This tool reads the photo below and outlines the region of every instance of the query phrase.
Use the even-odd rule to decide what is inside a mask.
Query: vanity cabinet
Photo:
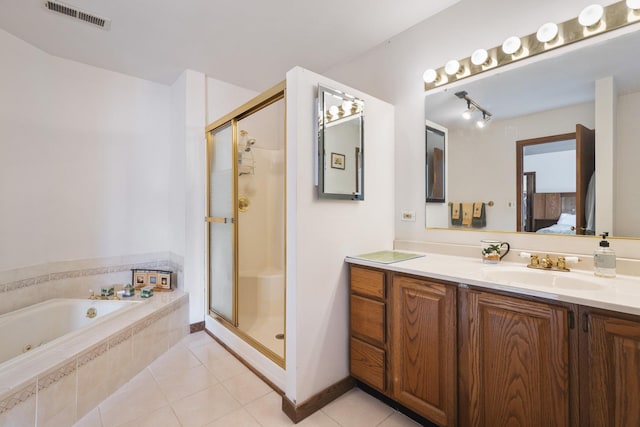
[[[640,426],[640,316],[636,316],[557,301],[435,280],[387,270],[350,265],[350,372],[353,377],[377,390],[407,408],[441,426],[603,426]]]
[[[577,425],[577,396],[571,391],[577,388],[577,367],[575,362],[576,328],[572,329],[575,310],[572,306],[555,305],[470,289],[459,289],[459,412],[460,426],[496,426],[500,425],[539,426],[566,426]]]
[[[384,393],[387,391],[387,366],[388,362],[387,323],[386,319],[387,303],[386,275],[384,271],[351,265],[350,270],[350,356],[349,363],[351,376]]]
[[[456,286],[404,275],[394,274],[393,279],[391,302],[391,316],[392,356],[391,369],[393,380],[393,399],[408,408],[442,426],[456,426],[457,410],[457,403],[456,304]]]
[[[581,425],[588,426],[631,426],[640,424],[640,406],[638,402],[640,395],[640,317],[584,307],[581,307],[580,320],[581,383],[580,387]]]

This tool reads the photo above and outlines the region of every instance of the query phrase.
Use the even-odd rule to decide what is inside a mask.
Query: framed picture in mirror
[[[339,169],[344,170],[345,168],[345,155],[336,153],[331,153],[331,167],[335,169]]]

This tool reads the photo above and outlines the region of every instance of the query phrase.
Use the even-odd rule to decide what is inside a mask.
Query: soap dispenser
[[[602,239],[594,254],[594,275],[602,277],[615,277],[616,273],[616,259],[615,252],[610,247],[609,243],[606,239],[609,232],[605,232],[601,235]]]

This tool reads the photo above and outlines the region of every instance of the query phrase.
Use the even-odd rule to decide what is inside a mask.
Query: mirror
[[[427,191],[426,198],[426,202],[445,202],[445,151],[445,133],[443,129],[438,129],[435,125],[427,123],[426,130],[426,187]]]
[[[577,123],[574,133],[517,141],[516,176],[517,188],[521,189],[517,194],[517,231],[557,234],[584,234],[593,235],[595,231],[595,206],[594,202],[595,182],[595,132]]]
[[[426,226],[430,228],[451,228],[449,202],[495,201],[494,207],[487,207],[485,230],[517,232],[522,219],[519,214],[525,207],[516,200],[524,185],[516,182],[517,141],[527,140],[576,132],[576,123],[595,131],[595,235],[608,230],[617,237],[640,237],[640,224],[633,215],[640,211],[640,196],[636,184],[640,179],[640,169],[634,159],[640,158],[640,145],[636,141],[640,126],[634,114],[640,107],[640,62],[634,60],[634,48],[640,44],[640,31],[636,30],[614,38],[586,43],[584,47],[563,53],[559,50],[551,57],[474,80],[427,91],[425,98],[425,119],[447,129],[448,168],[446,175],[446,200],[438,205],[426,204]],[[491,114],[491,121],[482,129],[477,128],[473,120],[464,120],[461,116],[468,104],[454,94],[463,90]],[[557,166],[551,179],[558,180],[558,174],[577,165]],[[474,119],[480,118],[475,111]]]
[[[342,92],[318,85],[318,197],[323,198],[358,200],[364,200],[363,163],[364,158],[363,143],[364,101]]]

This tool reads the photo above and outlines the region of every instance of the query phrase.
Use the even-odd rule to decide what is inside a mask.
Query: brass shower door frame
[[[232,318],[231,322],[211,308],[210,293],[210,238],[210,228],[206,226],[206,240],[205,275],[206,279],[205,296],[207,307],[207,311],[210,316],[253,347],[279,366],[285,369],[286,353],[286,285],[287,281],[286,272],[286,238],[287,232],[286,219],[284,225],[284,263],[285,267],[284,278],[284,311],[285,333],[284,346],[285,350],[282,357],[238,328],[238,266],[239,262],[238,221],[238,129],[239,121],[280,100],[284,100],[286,109],[286,81],[282,81],[226,115],[205,127],[206,140],[206,212],[205,223],[216,222],[221,222],[220,218],[210,217],[211,190],[210,185],[210,166],[212,133],[227,126],[231,125],[232,129],[233,183],[233,216],[232,220],[233,232],[233,266],[232,285],[233,291]],[[286,216],[286,148],[287,144],[285,131],[284,142],[285,161],[284,186],[285,190],[284,203],[284,211]],[[284,123],[286,130],[286,114],[285,112]]]

